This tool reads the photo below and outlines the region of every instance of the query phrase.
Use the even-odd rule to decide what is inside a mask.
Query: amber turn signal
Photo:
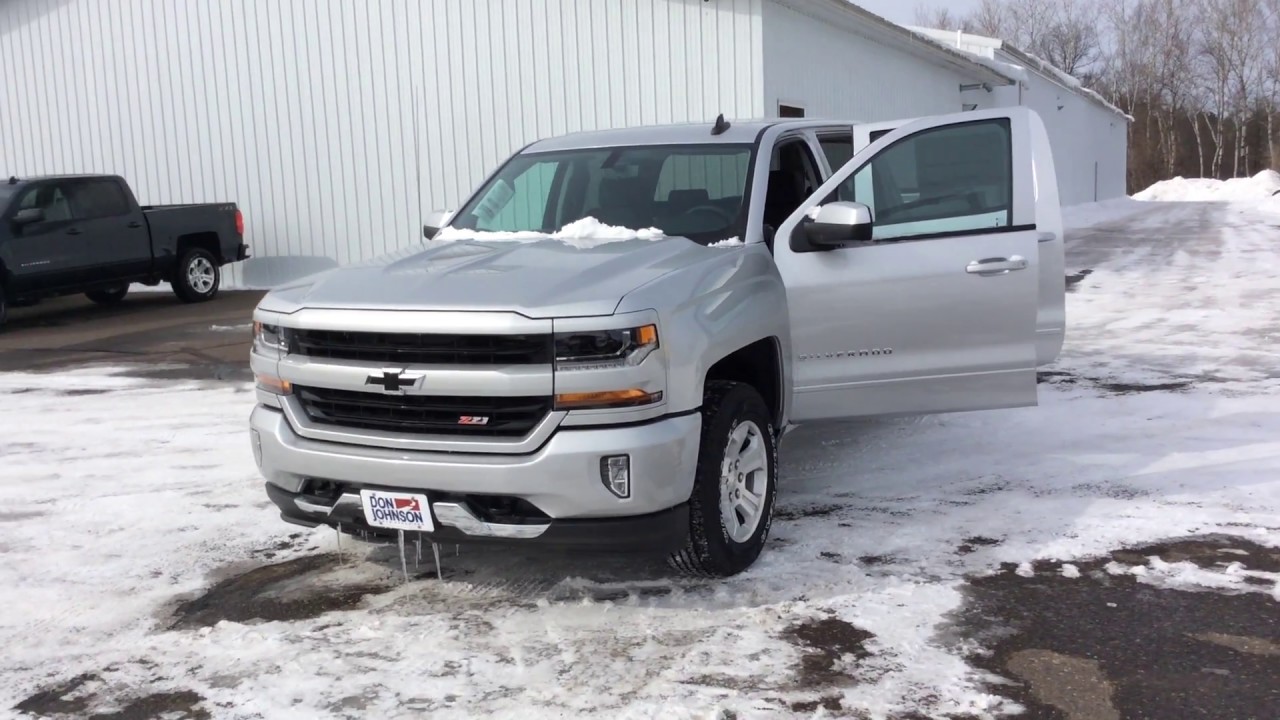
[[[640,389],[629,389],[627,390],[559,394],[555,396],[555,407],[559,410],[590,409],[619,408],[642,406],[660,402],[663,396],[662,392],[650,393]]]
[[[278,395],[289,395],[292,391],[292,385],[289,381],[273,376],[262,374],[255,374],[256,384],[259,389]]]

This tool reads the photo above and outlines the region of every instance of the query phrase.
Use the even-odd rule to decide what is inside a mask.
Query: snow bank
[[[463,240],[474,240],[484,242],[518,242],[527,243],[548,240],[557,240],[574,247],[589,248],[609,243],[639,239],[657,240],[666,238],[664,232],[656,228],[636,229],[607,225],[592,217],[587,217],[571,223],[554,233],[522,232],[486,232],[445,227],[432,240],[449,242]]]
[[[1250,178],[1237,178],[1224,181],[1215,179],[1179,177],[1159,182],[1133,196],[1138,200],[1155,201],[1247,202],[1265,202],[1269,204],[1280,190],[1280,174],[1272,170],[1266,170]]]
[[[1062,207],[1064,227],[1069,230],[1086,228],[1105,223],[1119,220],[1135,214],[1152,206],[1126,196],[1105,201]]]

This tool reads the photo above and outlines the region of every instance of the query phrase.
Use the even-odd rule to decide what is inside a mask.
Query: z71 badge
[[[477,425],[481,426],[486,425],[489,423],[490,418],[486,416],[460,416],[457,424],[462,425]]]

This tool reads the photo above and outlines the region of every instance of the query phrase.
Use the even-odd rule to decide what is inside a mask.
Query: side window
[[[74,182],[69,186],[71,206],[76,220],[83,220],[118,216],[129,214],[129,204],[122,189],[116,181],[105,179],[101,180],[89,180]]]
[[[852,131],[839,133],[823,134],[819,136],[819,143],[833,173],[844,166],[854,155]]]
[[[1012,193],[1011,132],[1006,118],[929,129],[903,139],[881,152],[856,172],[841,188],[841,199],[862,202],[871,208],[875,224],[874,239],[881,240],[933,234],[1006,227],[1011,223]]]
[[[71,220],[73,215],[67,196],[59,185],[45,184],[30,189],[19,201],[18,209],[40,208],[44,215],[44,222],[59,222]]]
[[[821,183],[821,178],[816,161],[806,141],[800,139],[782,140],[775,149],[770,161],[770,166],[763,218],[764,224],[774,229],[778,228]]]
[[[552,161],[534,163],[514,178],[513,182],[500,181],[492,186],[475,211],[477,218],[476,229],[484,231],[513,231],[543,227],[560,163]],[[551,231],[559,228],[543,228]]]

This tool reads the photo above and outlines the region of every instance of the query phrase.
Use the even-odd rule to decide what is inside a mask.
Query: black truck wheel
[[[104,289],[92,290],[85,293],[86,297],[94,303],[102,305],[113,305],[122,301],[129,291],[129,286],[126,284],[120,286]]]
[[[757,559],[767,539],[776,495],[777,456],[773,424],[766,404],[755,389],[745,384],[729,382],[709,382],[704,395],[701,441],[693,491],[690,501],[690,530],[686,547],[670,557],[671,564],[680,571],[698,576],[727,577],[743,571]]]
[[[202,302],[212,299],[217,293],[220,283],[220,270],[215,257],[205,249],[194,248],[189,250],[180,258],[171,283],[174,293],[183,301],[189,303]]]

